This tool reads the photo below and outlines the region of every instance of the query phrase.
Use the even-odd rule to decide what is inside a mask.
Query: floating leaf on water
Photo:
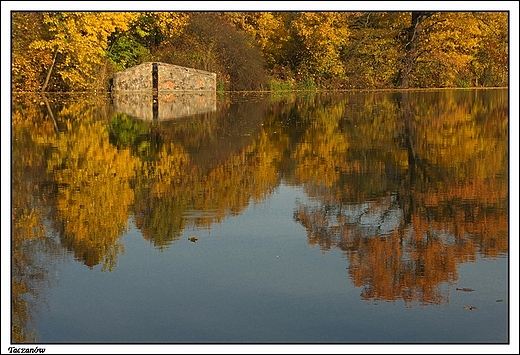
[[[473,292],[474,290],[474,289],[463,287],[465,288],[456,288],[456,290],[466,292]]]
[[[503,300],[501,299],[497,300],[495,301],[497,302],[503,302]]]

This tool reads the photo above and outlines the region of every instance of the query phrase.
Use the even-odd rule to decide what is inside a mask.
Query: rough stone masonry
[[[139,91],[150,91],[154,90],[161,91],[216,91],[216,74],[210,72],[159,62],[147,62],[127,69],[121,72],[115,73],[113,80],[112,87],[112,92],[130,91],[134,92]]]

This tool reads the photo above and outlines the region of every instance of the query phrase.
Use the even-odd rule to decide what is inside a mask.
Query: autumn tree
[[[218,87],[224,90],[263,90],[268,88],[267,75],[278,87],[311,89],[320,88],[341,89],[356,88],[505,86],[508,82],[508,12],[322,12],[305,12],[12,12],[13,53],[12,58],[13,89],[31,91],[57,91],[106,89],[114,70],[122,70],[146,61],[162,61],[217,73]]]
[[[51,58],[42,63],[44,68],[32,69],[44,72],[44,80],[40,83],[42,91],[88,90],[96,87],[103,87],[108,79],[107,75],[99,75],[99,71],[104,68],[105,51],[108,46],[108,38],[115,30],[126,30],[130,22],[136,18],[136,13],[122,12],[115,13],[107,12],[45,12],[41,21],[44,35],[40,38],[36,38],[28,44],[29,49],[41,57]]]
[[[31,47],[31,43],[44,39],[48,39],[49,33],[45,30],[44,21],[44,15],[40,12],[11,12],[12,58],[11,68],[12,72],[12,90],[34,92],[40,90],[45,80],[45,73],[41,67],[49,67],[53,61],[53,52],[40,50]]]
[[[507,86],[508,82],[509,56],[509,38],[508,13],[504,12],[474,12],[473,15],[482,34],[474,58],[471,62],[471,70],[474,76],[474,86]]]
[[[351,34],[347,43],[341,54],[341,59],[345,64],[347,80],[345,88],[383,88],[394,87],[399,73],[401,46],[398,37],[406,23],[407,17],[406,13],[400,12],[354,12],[349,17],[348,26]]]
[[[288,14],[283,12],[225,12],[224,15],[237,29],[244,31],[254,38],[255,41],[262,53],[266,62],[267,67],[272,69],[275,64],[281,64],[287,44],[290,38],[290,34],[286,24],[287,22]]]
[[[295,39],[299,43],[297,56],[299,57],[298,69],[304,76],[308,76],[314,80],[337,78],[343,79],[345,74],[345,68],[343,63],[340,58],[340,54],[347,42],[350,34],[346,21],[349,13],[333,12],[303,12],[296,15],[291,24]]]
[[[178,37],[172,44],[166,43],[155,52],[157,58],[163,61],[214,72],[217,74],[218,86],[222,89],[236,91],[245,91],[260,90],[266,87],[267,81],[265,69],[265,63],[260,50],[250,35],[243,31],[239,31],[224,17],[220,13],[200,12],[195,12],[190,14],[189,22],[182,37]]]
[[[503,13],[439,12],[411,12],[411,25],[405,28],[402,38],[403,50],[402,65],[400,69],[400,87],[450,87],[471,86],[479,82],[478,76],[482,76],[484,67],[489,68],[493,67],[499,82],[503,83],[507,66],[504,59],[507,55],[507,15]],[[483,53],[487,53],[485,63]],[[491,63],[502,63],[500,65]]]
[[[411,13],[411,23],[409,27],[405,28],[403,37],[404,43],[404,55],[400,78],[402,88],[409,88],[410,76],[414,68],[414,63],[416,62],[418,55],[418,43],[420,34],[422,30],[422,25],[424,20],[433,14],[430,12],[423,12],[417,11]]]

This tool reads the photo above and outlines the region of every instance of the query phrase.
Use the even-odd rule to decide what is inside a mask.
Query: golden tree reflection
[[[449,303],[448,287],[458,281],[457,266],[481,256],[489,258],[502,257],[508,253],[508,126],[507,91],[468,92],[448,91],[413,93],[365,93],[293,95],[265,98],[221,100],[218,111],[171,122],[149,122],[113,113],[105,99],[69,98],[65,100],[40,98],[16,101],[12,116],[12,232],[13,338],[22,342],[35,340],[28,326],[31,320],[30,298],[38,299],[50,277],[52,264],[34,249],[49,251],[52,259],[66,251],[72,253],[79,262],[91,267],[101,264],[101,271],[112,271],[124,250],[122,240],[129,218],[133,218],[143,237],[161,251],[170,246],[190,227],[209,228],[230,216],[240,215],[250,204],[264,201],[281,183],[303,187],[311,203],[297,205],[293,218],[306,228],[309,245],[318,245],[324,253],[335,247],[344,252],[352,282],[362,289],[361,297],[366,300],[385,301],[403,300],[407,306]]]
[[[78,260],[91,267],[103,262],[103,269],[111,271],[117,262],[117,257],[123,250],[123,246],[119,238],[126,229],[130,206],[134,200],[134,194],[129,182],[135,175],[136,161],[127,150],[119,150],[109,143],[109,138],[106,122],[96,119],[95,108],[79,102],[62,109],[57,116],[58,122],[65,128],[57,137],[49,142],[53,147],[52,155],[48,158],[47,167],[48,171],[53,173],[58,189],[56,205],[61,241],[64,246],[73,252]]]
[[[54,282],[53,271],[56,262],[61,259],[60,249],[53,237],[48,225],[49,219],[52,215],[53,194],[52,176],[46,172],[46,156],[49,152],[49,146],[41,144],[56,135],[55,128],[51,119],[45,115],[45,106],[39,105],[40,101],[32,97],[26,97],[14,103],[12,114],[11,212],[11,316],[12,342],[19,343],[36,342],[39,335],[35,332],[36,314],[49,286]],[[51,258],[41,253],[43,249]]]
[[[498,96],[494,106],[485,105],[484,98],[453,94],[434,94],[431,100],[415,101],[420,96],[405,93],[394,102],[400,106],[402,114],[392,118],[384,115],[397,111],[385,109],[381,115],[373,112],[364,115],[365,109],[358,110],[357,115],[342,117],[354,123],[347,140],[349,145],[334,173],[320,179],[300,169],[299,180],[303,182],[314,201],[311,205],[302,205],[295,211],[295,219],[307,229],[309,244],[318,244],[323,251],[336,247],[344,250],[349,262],[349,273],[355,285],[363,288],[362,298],[367,299],[392,301],[400,298],[407,304],[439,304],[449,301],[448,295],[442,288],[458,281],[457,268],[459,264],[476,259],[479,254],[485,257],[498,257],[508,253],[507,113],[504,109],[505,101]],[[338,150],[322,148],[320,168],[327,166],[327,161],[337,161],[330,153]],[[392,145],[396,140],[402,147],[388,152],[383,149]],[[307,159],[300,159],[299,165],[308,165]],[[327,116],[327,122],[338,120],[333,116]],[[337,127],[329,137],[340,132]],[[367,141],[372,150],[366,151]],[[381,106],[390,102],[376,102]]]
[[[210,161],[197,164],[180,144],[169,141],[161,143],[156,152],[148,155],[142,164],[136,188],[139,192],[135,205],[135,216],[136,224],[141,230],[146,239],[154,243],[157,248],[163,249],[179,238],[187,227],[193,226],[210,228],[212,224],[221,222],[226,217],[240,214],[253,201],[261,201],[279,184],[276,162],[280,154],[276,147],[271,148],[267,145],[272,144],[265,133],[259,133],[260,138],[244,148],[231,149],[216,162]],[[178,128],[177,136],[183,136],[183,127]],[[184,146],[190,146],[184,142]]]

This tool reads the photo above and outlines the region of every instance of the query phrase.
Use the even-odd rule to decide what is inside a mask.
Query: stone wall
[[[216,91],[216,74],[204,71],[165,63],[155,62],[147,62],[114,74],[112,88],[112,92],[129,91],[150,91],[154,90],[161,91]]]
[[[150,91],[153,89],[152,76],[152,63],[143,63],[143,64],[129,68],[124,71],[115,73],[113,79],[113,86],[112,91]]]
[[[158,91],[167,90],[192,91],[216,91],[216,74],[204,71],[163,63],[158,63]]]

